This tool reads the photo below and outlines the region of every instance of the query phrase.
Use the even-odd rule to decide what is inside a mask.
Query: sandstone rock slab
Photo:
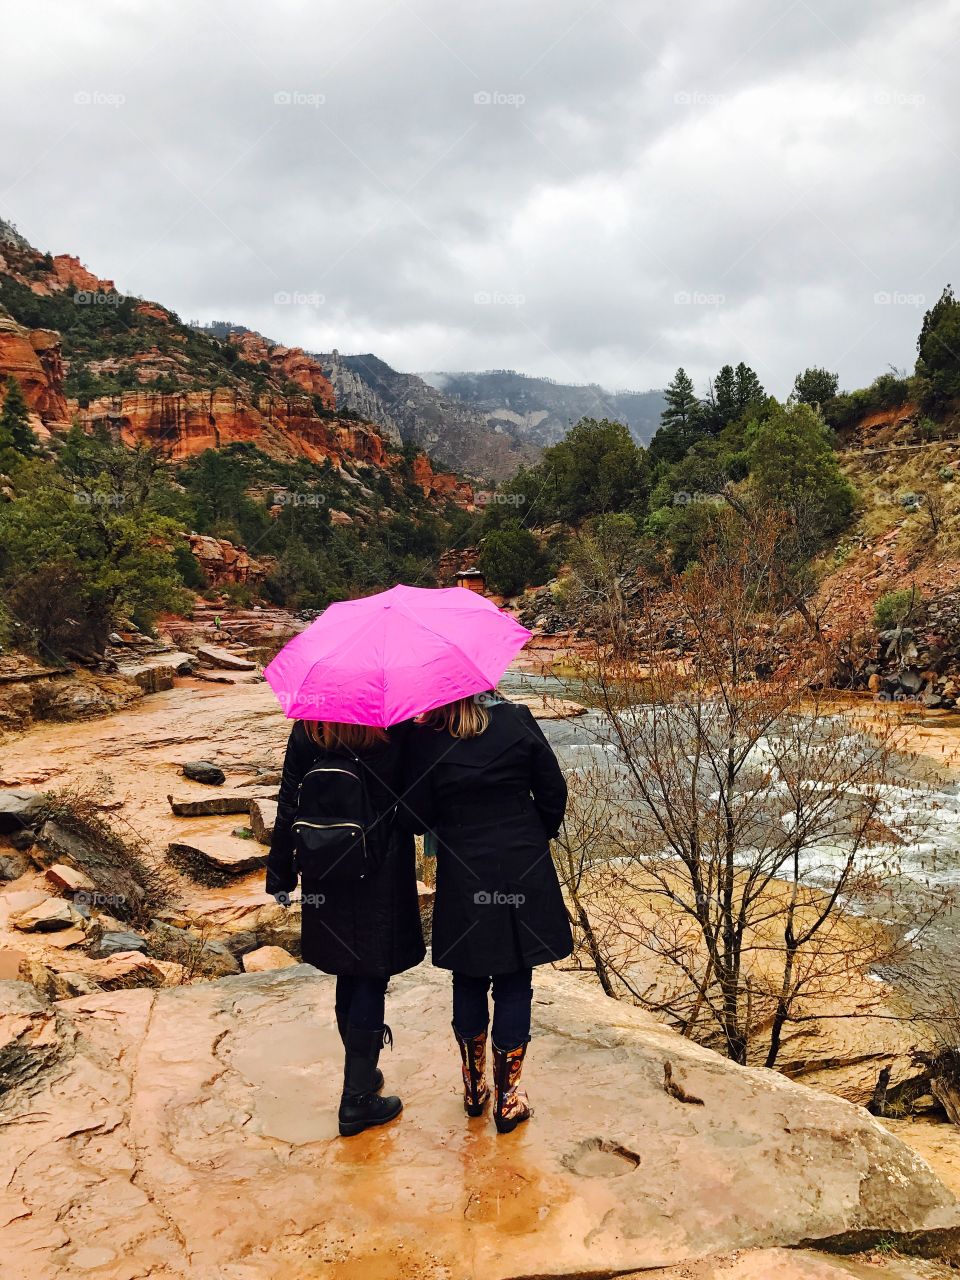
[[[249,812],[251,830],[259,843],[266,845],[271,843],[278,810],[278,802],[268,799],[256,799],[250,803]]]
[[[188,797],[178,799],[168,794],[167,800],[174,815],[189,817],[248,813],[252,802],[251,795],[218,794],[199,798]]]
[[[44,932],[71,928],[77,924],[79,918],[66,899],[49,897],[38,903],[17,913],[11,918],[11,922],[16,929],[26,932]]]
[[[210,834],[168,844],[168,856],[175,865],[188,873],[201,883],[212,885],[223,884],[237,876],[266,866],[267,852],[258,842],[230,835]]]
[[[297,960],[281,947],[275,946],[263,946],[245,954],[242,959],[243,970],[248,973],[259,973],[294,966],[298,964]]]
[[[203,662],[211,666],[238,671],[252,671],[256,669],[256,663],[219,646],[209,645],[203,645],[197,648],[197,656]]]
[[[468,1122],[461,1108],[459,1055],[448,1026],[449,976],[425,964],[392,981],[388,1007],[396,1047],[381,1060],[389,1083],[405,1100],[400,1120],[346,1141],[336,1135],[342,1052],[333,1017],[333,979],[305,966],[156,991],[130,990],[81,997],[59,1003],[60,1057],[5,1097],[4,1136],[13,1172],[4,1193],[20,1207],[0,1230],[0,1247],[47,1280],[66,1280],[94,1257],[98,1280],[153,1274],[176,1280],[219,1274],[253,1280],[330,1276],[334,1280],[500,1280],[520,1276],[600,1276],[663,1268],[709,1280],[727,1273],[696,1270],[705,1257],[881,1233],[894,1245],[902,1232],[947,1232],[958,1225],[957,1204],[924,1163],[864,1111],[768,1071],[740,1068],[678,1037],[635,1009],[611,1003],[575,975],[537,971],[533,1035],[524,1076],[536,1115],[512,1135],[497,1136],[489,1117]],[[770,1270],[793,1260],[773,1253],[766,1271],[742,1270],[735,1280],[833,1280],[829,1272]],[[664,1060],[706,1104],[689,1108],[662,1092]]]
[[[0,834],[10,834],[31,826],[43,807],[43,800],[40,792],[24,789],[0,790]]]
[[[83,872],[76,868],[63,863],[54,863],[45,871],[45,878],[55,889],[72,894],[79,892],[90,892],[95,890],[96,886],[93,880]]]

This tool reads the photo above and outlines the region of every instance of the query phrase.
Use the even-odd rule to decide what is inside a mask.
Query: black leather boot
[[[337,1011],[336,1018],[339,1034],[345,1051],[347,1046],[347,1032],[348,1028],[346,1019]],[[377,1068],[374,1074],[374,1079],[373,1092],[380,1092],[384,1086],[384,1078],[381,1070]]]
[[[389,1026],[374,1030],[364,1030],[353,1027],[348,1029],[346,1041],[344,1084],[338,1115],[340,1136],[355,1136],[370,1127],[385,1124],[399,1115],[402,1110],[401,1098],[395,1096],[379,1097],[374,1088],[379,1054],[384,1043],[393,1043]]]

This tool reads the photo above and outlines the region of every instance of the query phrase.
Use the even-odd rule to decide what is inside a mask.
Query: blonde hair
[[[422,719],[422,724],[440,731],[445,731],[457,739],[471,738],[483,734],[490,722],[490,715],[487,704],[490,696],[474,695],[456,700],[425,713]]]
[[[352,751],[363,751],[388,741],[387,732],[382,728],[363,725],[303,720],[303,724],[309,738],[317,745],[330,750],[344,749]]]

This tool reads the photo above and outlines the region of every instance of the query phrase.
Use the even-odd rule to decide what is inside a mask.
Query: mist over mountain
[[[535,377],[510,370],[491,370],[480,372],[427,372],[420,377],[448,397],[462,402],[479,412],[487,426],[520,442],[544,447],[559,440],[583,417],[618,420],[626,424],[637,442],[646,445],[657,429],[665,402],[661,390],[609,392],[597,384],[576,385],[559,383],[549,378]]]

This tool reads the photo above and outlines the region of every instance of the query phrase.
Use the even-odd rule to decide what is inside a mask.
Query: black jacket
[[[436,966],[478,976],[504,973],[561,959],[573,950],[569,920],[547,841],[558,833],[565,811],[567,788],[556,757],[528,708],[503,702],[492,706],[489,728],[475,738],[456,740],[445,732],[416,726],[409,747],[407,803],[418,830],[432,830],[438,838],[437,880],[431,955]]]
[[[337,884],[302,881],[302,959],[325,972],[341,975],[390,976],[417,965],[425,955],[418,903],[413,835],[407,825],[394,824],[382,865],[362,882]],[[297,722],[290,734],[282,773],[277,816],[267,866],[266,888],[268,893],[292,892],[297,883],[291,827],[296,814],[298,788],[304,775],[321,752],[309,737],[302,723]],[[408,723],[389,730],[389,743],[362,754],[371,803],[378,818],[396,805],[402,788],[402,756],[412,728]]]

